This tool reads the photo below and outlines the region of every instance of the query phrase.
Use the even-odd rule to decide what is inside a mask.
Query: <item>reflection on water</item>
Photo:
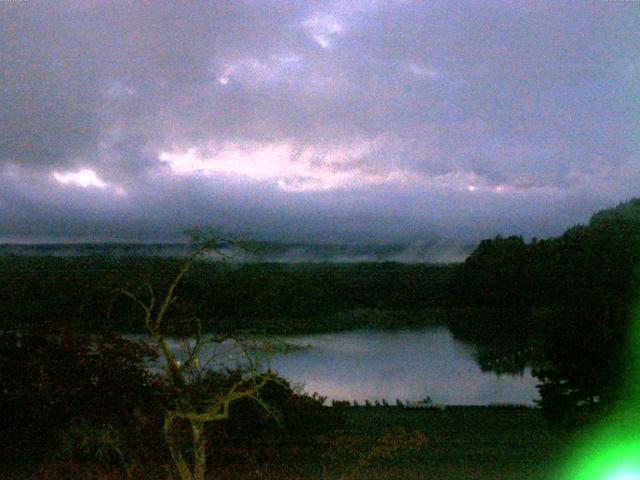
[[[367,399],[386,399],[392,403],[397,399],[419,400],[429,396],[436,403],[455,405],[487,405],[493,403],[513,403],[532,404],[537,395],[536,382],[528,368],[522,375],[500,375],[482,372],[473,357],[474,349],[455,340],[450,332],[444,327],[432,327],[418,330],[384,331],[372,331],[368,330],[294,337],[288,337],[289,342],[312,345],[310,349],[274,356],[270,362],[272,369],[293,382],[304,384],[306,392],[316,392],[334,399],[363,401]]]
[[[283,354],[272,354],[267,361],[272,370],[296,384],[301,384],[308,393],[316,392],[331,399],[363,402],[385,399],[391,403],[397,400],[419,400],[428,396],[436,403],[451,405],[486,405],[497,403],[533,404],[538,395],[530,369],[526,369],[522,375],[498,375],[481,371],[473,357],[474,349],[455,340],[445,327],[429,327],[423,329],[386,331],[366,330],[288,337],[282,337],[288,343],[310,347]],[[230,347],[217,345],[217,349]],[[233,363],[230,357],[227,361]]]

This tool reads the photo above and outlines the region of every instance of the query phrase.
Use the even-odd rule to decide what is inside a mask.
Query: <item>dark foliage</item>
[[[628,309],[624,308],[618,311],[614,305],[592,305],[586,304],[582,306],[572,306],[557,310],[551,319],[545,347],[544,361],[534,370],[534,375],[542,382],[539,386],[541,399],[540,403],[546,416],[554,425],[567,428],[580,427],[606,413],[620,400],[630,367],[625,361],[625,350],[628,325]]]
[[[96,426],[105,425],[127,426],[133,422],[135,412],[152,404],[153,395],[158,389],[158,382],[145,368],[145,361],[154,357],[154,352],[146,346],[109,334],[95,336],[72,332],[65,327],[34,328],[23,333],[3,333],[0,337],[0,412],[0,444],[2,457],[33,456],[51,447],[65,429],[79,421],[85,420]]]
[[[229,419],[223,422],[213,422],[207,425],[208,437],[207,442],[210,448],[209,460],[213,463],[241,463],[246,455],[250,455],[258,463],[286,460],[287,456],[296,455],[300,457],[318,455],[320,446],[313,443],[314,439],[324,435],[330,435],[343,425],[344,421],[341,413],[324,405],[323,398],[295,393],[290,385],[286,380],[276,377],[276,381],[267,383],[260,391],[260,397],[269,407],[268,411],[251,399],[243,399],[231,405]],[[206,372],[192,383],[191,387],[198,391],[197,397],[205,399],[229,388],[242,375],[239,370],[224,373]]]
[[[478,315],[471,319],[458,316],[451,324],[454,332],[483,346],[485,354],[497,343],[498,353],[484,362],[501,365],[500,358],[514,359],[508,352],[509,346],[517,345],[516,351],[532,351],[529,361],[537,366],[535,373],[540,380],[541,403],[549,418],[558,423],[579,424],[593,412],[606,411],[616,400],[628,373],[628,365],[623,361],[631,316],[638,292],[637,269],[640,258],[640,200],[632,200],[617,207],[594,214],[588,226],[575,226],[558,238],[525,243],[521,237],[498,238],[483,241],[457,272],[454,282],[454,304],[494,310],[503,314]]]
[[[49,326],[18,333],[3,333],[0,340],[0,462],[18,465],[27,464],[36,470],[38,465],[60,477],[82,477],[87,468],[92,471],[135,471],[152,458],[156,467],[171,464],[162,430],[165,410],[172,407],[179,393],[160,377],[151,374],[146,367],[148,361],[155,358],[154,351],[146,346],[112,334],[92,335],[74,332],[66,328]],[[324,406],[321,399],[295,393],[285,380],[275,377],[259,394],[270,407],[269,412],[250,399],[233,404],[229,420],[208,425],[209,458],[215,467],[245,461],[248,455],[258,464],[290,455],[312,455],[308,447],[315,436],[333,433],[341,424],[341,417],[336,411]],[[194,405],[223,395],[243,375],[240,370],[222,372],[206,371],[190,380],[185,391]],[[189,445],[188,428],[183,431],[185,447]]]
[[[202,261],[194,264],[190,273],[178,289],[179,304],[169,314],[167,321],[177,333],[186,333],[184,320],[194,316],[201,319],[205,330],[229,333],[248,329],[273,333],[296,333],[368,326],[357,318],[342,318],[337,323],[333,317],[343,312],[363,310],[415,310],[444,304],[449,292],[449,279],[455,267],[430,265],[406,265],[394,263],[362,264],[257,264],[235,265]],[[124,332],[143,332],[138,307],[123,296],[117,296],[117,289],[126,288],[146,297],[145,282],[153,285],[155,291],[164,291],[182,264],[182,259],[151,257],[32,257],[0,256],[0,327],[18,328],[50,321],[72,326],[76,329],[94,332],[100,331],[106,326]]]

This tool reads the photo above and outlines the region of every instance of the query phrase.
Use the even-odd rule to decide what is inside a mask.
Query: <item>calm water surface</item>
[[[512,403],[533,404],[538,395],[535,386],[537,382],[528,368],[522,375],[498,375],[481,371],[474,359],[475,349],[455,340],[449,330],[443,327],[431,327],[417,330],[383,331],[366,330],[295,337],[287,337],[288,342],[302,345],[309,344],[311,348],[283,355],[274,356],[270,362],[272,369],[293,382],[303,384],[307,393],[316,392],[331,399],[358,401],[384,399],[394,403],[396,399],[407,400],[419,400],[428,396],[436,403],[452,405],[486,405],[494,403]]]
[[[283,337],[287,343],[308,347],[285,354],[272,354],[263,363],[294,384],[302,385],[307,393],[315,392],[331,400],[372,401],[385,399],[391,403],[397,399],[414,401],[430,397],[434,403],[449,405],[487,405],[497,403],[515,403],[532,405],[539,396],[535,387],[537,381],[528,369],[521,375],[496,374],[483,372],[474,360],[475,349],[454,339],[446,327],[429,327],[420,329],[385,331],[375,330],[363,330],[333,333]]]

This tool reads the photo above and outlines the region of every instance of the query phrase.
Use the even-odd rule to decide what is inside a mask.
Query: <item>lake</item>
[[[329,400],[372,401],[385,399],[390,403],[395,403],[396,399],[414,401],[430,397],[434,403],[446,405],[533,404],[538,395],[536,387],[537,381],[526,368],[522,375],[498,374],[482,371],[474,359],[475,347],[457,341],[446,327],[427,327],[418,329],[388,330],[361,330],[321,334],[281,337],[286,343],[302,347],[289,353],[276,353],[265,358],[262,363],[296,385],[301,385],[307,393],[316,392]],[[237,352],[229,351],[224,357],[227,365],[232,365]],[[216,345],[218,353],[230,346]],[[174,348],[178,349],[178,342],[173,342]]]

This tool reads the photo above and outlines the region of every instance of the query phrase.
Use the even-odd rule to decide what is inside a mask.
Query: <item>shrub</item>
[[[159,391],[157,379],[146,370],[145,362],[153,357],[153,351],[144,345],[110,334],[95,336],[72,332],[64,328],[46,325],[34,328],[23,333],[3,333],[0,337],[0,410],[3,414],[0,420],[0,456],[7,458],[30,457],[48,447],[65,431],[68,425],[80,419],[88,420],[94,425],[111,424],[115,426],[128,426],[135,420],[134,412],[142,408],[148,409],[149,404]]]
[[[322,398],[296,393],[288,381],[269,372],[264,374],[272,379],[260,390],[260,398],[269,409],[249,398],[239,400],[230,405],[229,418],[223,421],[212,422],[206,432],[206,441],[209,451],[209,459],[211,463],[226,463],[243,462],[249,453],[258,464],[273,461],[280,457],[285,458],[300,446],[310,446],[318,436],[330,435],[343,425],[343,415],[336,410],[324,405]],[[237,370],[223,372],[203,371],[189,382],[186,388],[191,402],[196,405],[223,394],[242,377],[242,370]],[[189,443],[188,424],[184,421],[176,435],[184,439],[185,448]]]

